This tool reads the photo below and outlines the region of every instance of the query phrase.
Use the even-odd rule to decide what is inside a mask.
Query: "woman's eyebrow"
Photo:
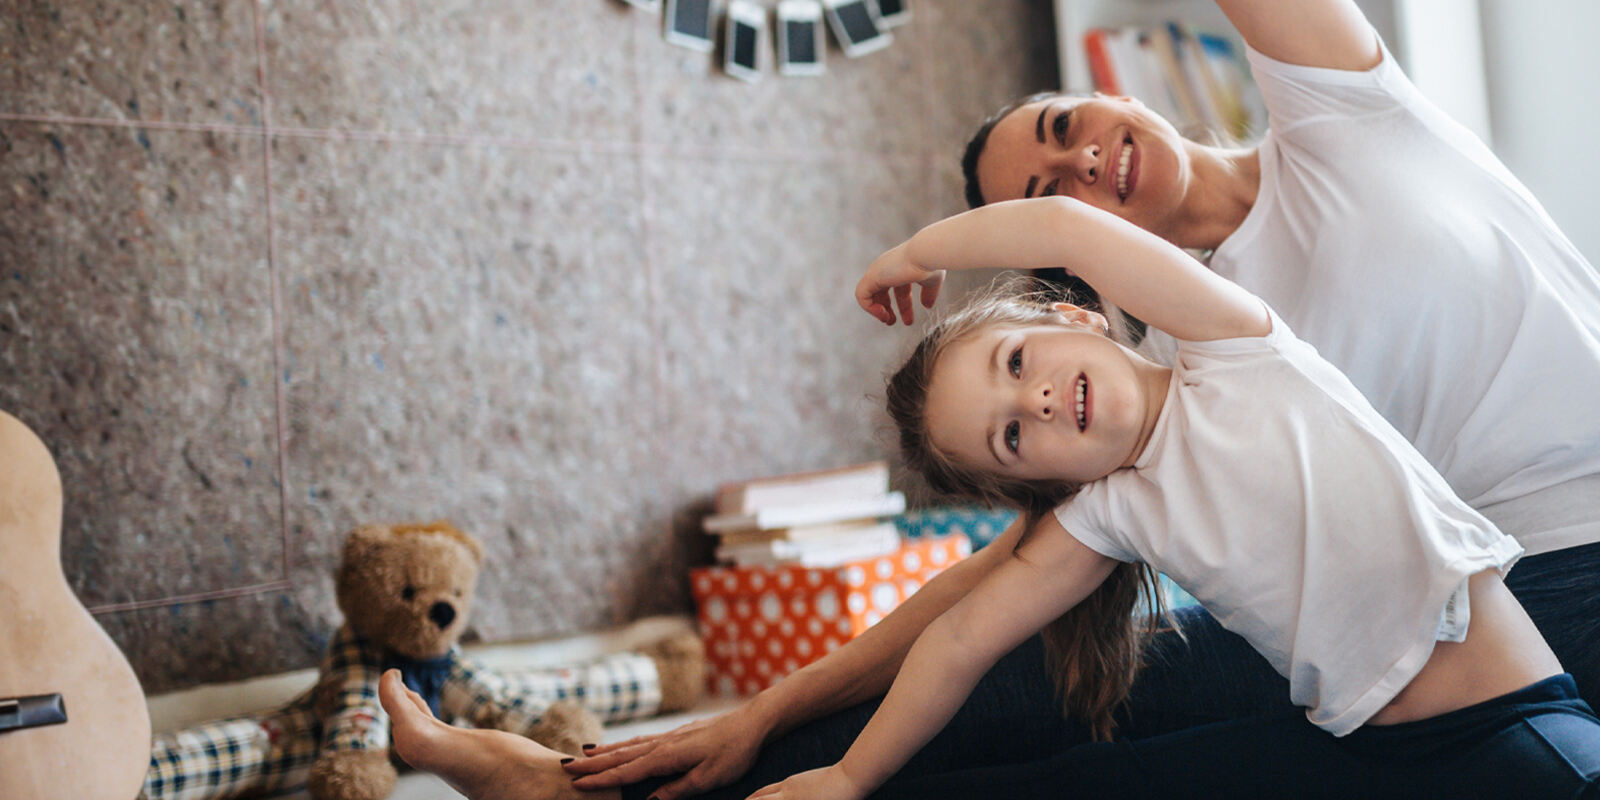
[[[1046,142],[1044,128],[1045,118],[1051,106],[1047,106],[1042,108],[1036,121],[1036,138],[1038,142],[1042,144]]]

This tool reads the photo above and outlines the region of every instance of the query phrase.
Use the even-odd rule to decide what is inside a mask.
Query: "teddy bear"
[[[157,736],[143,797],[153,800],[200,800],[291,789],[303,783],[316,800],[380,800],[392,793],[397,773],[390,747],[388,719],[377,700],[378,679],[388,668],[400,668],[405,684],[423,696],[437,717],[459,724],[510,731],[557,750],[577,755],[581,744],[600,741],[601,724],[691,708],[704,692],[706,665],[702,643],[692,632],[670,637],[644,648],[567,666],[494,671],[462,653],[457,645],[467,623],[483,550],[477,540],[443,520],[427,523],[363,525],[348,533],[335,583],[336,599],[345,621],[332,638],[315,687],[280,709]]]

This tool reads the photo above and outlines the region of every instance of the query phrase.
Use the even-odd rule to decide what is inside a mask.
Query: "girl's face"
[[[1066,480],[1080,483],[1096,480],[1134,462],[1153,424],[1149,392],[1134,366],[1136,355],[1100,334],[1100,315],[1063,305],[1072,315],[1091,324],[1072,324],[1065,315],[1057,322],[1021,327],[992,326],[947,347],[934,367],[927,395],[926,421],[934,447],[965,466],[1017,478]]]
[[[980,188],[987,202],[1055,195],[1070,196],[1110,212],[1162,236],[1175,217],[1191,170],[1182,139],[1172,125],[1133,98],[1097,95],[1088,98],[1061,96],[1025,105],[1005,116],[992,129],[975,168]]]

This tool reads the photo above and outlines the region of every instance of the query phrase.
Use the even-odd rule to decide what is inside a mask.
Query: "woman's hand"
[[[779,783],[762,788],[750,796],[749,800],[860,800],[869,794],[870,788],[856,784],[837,764],[796,774]]]
[[[909,256],[910,240],[878,256],[856,287],[856,299],[862,308],[885,324],[894,325],[895,315],[890,299],[892,293],[901,320],[908,325],[913,322],[912,284],[921,284],[921,303],[926,308],[931,308],[938,296],[945,274],[943,270],[929,270],[914,262]]]
[[[588,750],[586,756],[565,764],[563,769],[576,776],[573,786],[582,790],[612,788],[637,782],[646,778],[682,774],[679,778],[662,786],[652,794],[658,800],[674,800],[695,795],[730,783],[744,775],[752,765],[768,732],[746,703],[733,711],[714,717],[690,723],[668,732],[600,746]]]

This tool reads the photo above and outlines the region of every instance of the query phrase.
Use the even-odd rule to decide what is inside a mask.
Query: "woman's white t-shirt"
[[[1508,569],[1523,549],[1456,496],[1434,468],[1376,412],[1348,380],[1273,315],[1269,336],[1179,344],[1170,387],[1150,441],[1133,466],[1091,484],[1054,513],[1064,529],[1092,549],[1115,560],[1148,562],[1195,596],[1223,626],[1241,635],[1289,679],[1292,702],[1305,706],[1311,722],[1339,736],[1353,731],[1381,709],[1416,676],[1432,652],[1446,602],[1467,576],[1493,567]]]
[[[1539,204],[1478,139],[1425,99],[1384,50],[1382,63],[1368,72],[1353,72],[1288,65],[1252,51],[1247,55],[1269,111],[1269,130],[1260,147],[1261,181],[1258,199],[1238,230],[1218,246],[1209,266],[1267,301],[1297,333],[1350,379],[1380,412],[1435,466],[1460,496],[1535,554],[1600,541],[1600,277],[1557,228]]]

